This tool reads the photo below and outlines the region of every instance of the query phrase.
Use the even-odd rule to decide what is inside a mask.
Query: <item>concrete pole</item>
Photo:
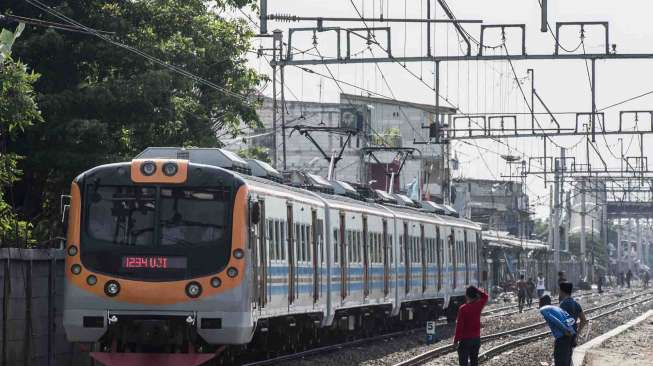
[[[560,186],[560,180],[561,160],[556,160],[555,165],[554,190],[554,218],[552,226],[553,228],[553,233],[554,267],[556,275],[560,270],[560,214],[561,210],[560,199],[560,195],[561,191]],[[561,149],[561,157],[564,153],[564,149]]]
[[[641,225],[639,217],[637,220],[636,218],[637,234],[637,258],[641,264],[642,262],[643,264],[643,251],[642,234],[642,230]]]
[[[585,193],[586,189],[584,180],[581,180],[581,218],[580,241],[580,248],[581,268],[582,278],[584,281],[587,277],[586,252],[586,197]]]
[[[623,234],[623,229],[621,225],[621,219],[618,219],[617,232],[617,251],[616,255],[617,275],[622,271],[622,260],[623,250],[622,246]]]

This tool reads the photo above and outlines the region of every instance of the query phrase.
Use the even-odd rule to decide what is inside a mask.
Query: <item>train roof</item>
[[[523,239],[510,235],[506,232],[495,231],[489,230],[491,231],[483,231],[482,236],[484,241],[488,242],[489,246],[508,248],[519,248],[529,250],[538,250],[545,251],[549,250],[549,246],[539,240]]]
[[[469,220],[429,212],[425,209],[421,209],[407,205],[408,201],[413,202],[407,197],[401,197],[395,198],[395,202],[403,203],[403,206],[354,199],[343,195],[334,194],[333,184],[321,177],[308,174],[309,179],[320,185],[320,189],[310,190],[281,183],[280,178],[281,174],[268,164],[251,159],[246,161],[230,151],[216,148],[148,147],[135,158],[172,158],[187,159],[191,163],[209,165],[232,171],[234,175],[238,176],[260,191],[266,191],[271,194],[284,196],[319,206],[324,206],[325,202],[333,207],[371,213],[382,216],[396,215],[402,217],[443,225],[463,227],[476,230],[482,229],[479,225]],[[339,184],[335,191],[349,191],[348,184]],[[444,206],[446,212],[455,212],[452,208]]]

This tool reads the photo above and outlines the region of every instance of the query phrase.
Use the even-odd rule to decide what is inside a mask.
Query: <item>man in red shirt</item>
[[[478,355],[480,347],[480,318],[482,310],[489,298],[487,293],[473,286],[469,286],[466,290],[465,298],[467,302],[461,306],[458,311],[454,340],[454,346],[457,346],[460,366],[478,366]]]

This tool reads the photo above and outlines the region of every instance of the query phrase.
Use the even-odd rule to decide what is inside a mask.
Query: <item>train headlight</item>
[[[216,288],[221,286],[221,282],[220,278],[216,277],[213,277],[210,282],[212,286]]]
[[[82,269],[80,265],[78,264],[73,264],[71,268],[71,272],[76,275],[79,275],[81,273]]]
[[[235,251],[234,249],[233,256],[237,259],[242,259],[244,256],[244,251],[241,249],[236,249]]]
[[[202,289],[201,285],[197,282],[190,282],[186,287],[186,293],[189,297],[193,298],[197,298],[201,295]]]
[[[174,176],[178,171],[178,166],[176,163],[172,162],[166,162],[163,166],[163,173],[167,176]]]
[[[117,295],[120,291],[120,285],[117,281],[111,280],[105,284],[104,290],[107,296],[113,297]]]
[[[69,256],[75,256],[78,252],[78,250],[76,246],[72,245],[70,247],[69,245],[68,252],[67,250]]]
[[[146,176],[150,176],[154,174],[155,173],[157,168],[156,165],[153,161],[147,161],[143,163],[142,164],[140,168],[142,174]]]
[[[96,284],[97,282],[97,277],[93,275],[89,275],[87,278],[87,284],[92,286]]]
[[[238,274],[238,270],[236,268],[232,267],[229,267],[227,271],[227,275],[232,278],[236,277]]]

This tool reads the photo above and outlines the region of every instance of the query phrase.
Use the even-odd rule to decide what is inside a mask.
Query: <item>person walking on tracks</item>
[[[559,289],[559,301],[560,299],[559,307],[567,312],[574,320],[574,329],[576,333],[576,336],[572,337],[572,349],[577,346],[577,336],[587,323],[586,317],[580,304],[571,296],[573,288],[572,283],[566,282],[560,284]],[[580,318],[580,324],[578,321]]]
[[[466,290],[465,297],[466,303],[461,306],[458,310],[455,332],[453,343],[457,348],[460,366],[478,366],[478,355],[480,348],[480,321],[481,313],[489,298],[488,294],[484,291],[479,289],[474,286],[469,286]]]
[[[537,296],[538,300],[543,296],[546,288],[545,285],[545,279],[542,273],[538,273],[536,286]]]
[[[535,288],[536,286],[531,277],[529,277],[527,283],[527,307],[532,308],[533,297],[535,293]]]
[[[576,334],[574,327],[575,321],[566,311],[558,307],[551,305],[551,297],[545,294],[539,301],[540,312],[551,329],[552,334],[555,338],[554,349],[554,354],[555,366],[571,366],[572,344],[573,338]]]
[[[626,281],[628,289],[632,288],[631,287],[631,282],[633,274],[630,268],[626,274]]]
[[[525,280],[524,279],[524,275],[520,275],[520,279],[517,283],[518,298],[518,302],[519,312],[522,313],[524,305],[526,300],[527,292],[527,284]]]

